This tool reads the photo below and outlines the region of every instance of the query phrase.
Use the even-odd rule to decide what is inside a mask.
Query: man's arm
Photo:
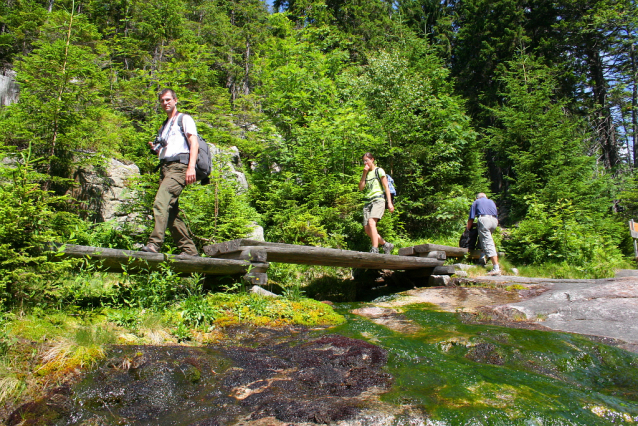
[[[467,226],[467,230],[471,230],[471,229],[473,225],[474,219],[468,219]]]
[[[196,135],[188,134],[189,148],[190,149],[189,156],[189,162],[186,173],[186,185],[196,182],[196,176],[195,167],[197,159],[198,152],[199,146],[198,138]]]

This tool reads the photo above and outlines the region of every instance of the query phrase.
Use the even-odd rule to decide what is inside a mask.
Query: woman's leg
[[[372,247],[378,247],[385,244],[385,240],[378,234],[377,226],[378,218],[369,218],[368,223],[365,227],[366,234],[370,237],[371,241]]]

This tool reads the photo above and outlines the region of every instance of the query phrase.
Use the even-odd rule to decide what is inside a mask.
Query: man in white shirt
[[[158,253],[164,241],[166,229],[169,229],[176,245],[181,250],[181,254],[197,256],[197,250],[186,225],[179,216],[179,196],[186,185],[196,182],[196,176],[195,167],[199,145],[196,126],[194,120],[188,115],[178,113],[176,106],[178,101],[175,92],[171,89],[163,89],[159,95],[159,102],[167,115],[167,119],[159,132],[155,141],[149,142],[151,149],[158,154],[160,161],[160,185],[154,201],[153,209],[155,224],[147,245],[140,250],[147,252]],[[178,123],[181,114],[182,128]]]

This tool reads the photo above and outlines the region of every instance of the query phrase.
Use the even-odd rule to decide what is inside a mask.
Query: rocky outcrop
[[[18,101],[19,93],[19,87],[15,79],[15,72],[11,71],[6,71],[4,75],[0,75],[0,106],[5,106]]]
[[[79,185],[71,191],[71,195],[77,200],[84,204],[85,209],[91,212],[93,221],[102,222],[114,219],[122,221],[126,220],[127,216],[121,207],[126,198],[132,196],[130,186],[131,180],[139,175],[139,168],[134,164],[126,164],[115,159],[110,159],[104,167],[89,167],[80,169],[75,173],[75,178]]]
[[[242,193],[248,189],[248,183],[245,175],[241,170],[242,165],[239,151],[237,147],[233,146],[229,148],[221,148],[214,146],[216,145],[209,144],[211,148],[210,150],[212,155],[213,167],[217,166],[221,168],[223,174],[232,176],[236,181],[238,185],[238,188]]]
[[[71,191],[71,195],[77,200],[82,203],[84,208],[91,213],[93,222],[101,222],[111,220],[125,221],[129,216],[123,208],[125,200],[135,196],[134,179],[139,176],[139,168],[134,164],[127,164],[115,159],[110,159],[104,167],[87,167],[80,169],[76,172],[75,177],[78,187]],[[213,157],[213,164],[219,166],[224,174],[237,182],[238,191],[247,191],[248,183],[245,175],[241,170],[241,162],[239,151],[236,147],[222,148],[221,149],[209,143]],[[263,228],[254,223],[251,234],[249,238],[264,241]]]

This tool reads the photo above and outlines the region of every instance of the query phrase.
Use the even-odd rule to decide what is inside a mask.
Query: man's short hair
[[[170,93],[173,99],[177,99],[176,94],[174,90],[169,88],[164,88],[159,92],[158,99],[161,99],[165,94]]]
[[[476,195],[476,199],[485,198],[487,198],[486,194],[484,193],[479,193]]]

